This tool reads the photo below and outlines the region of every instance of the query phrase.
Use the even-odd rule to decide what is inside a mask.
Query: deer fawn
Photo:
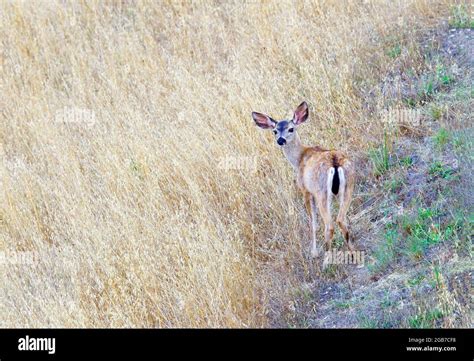
[[[347,213],[352,199],[352,195],[355,182],[355,172],[352,163],[341,151],[323,149],[318,146],[311,147],[303,146],[296,131],[297,127],[308,119],[309,113],[307,102],[304,102],[297,107],[291,120],[276,121],[269,116],[261,113],[253,112],[252,117],[259,127],[265,129],[272,129],[278,145],[282,147],[284,154],[296,172],[297,184],[303,194],[306,207],[311,218],[312,234],[312,244],[311,253],[312,257],[316,257],[320,254],[320,250],[316,243],[317,221],[317,207],[325,225],[325,240],[326,250],[330,251],[334,228],[331,215],[331,204],[333,195],[339,197],[340,206],[336,221],[340,228],[349,249],[354,252],[354,247],[350,236],[347,218]]]

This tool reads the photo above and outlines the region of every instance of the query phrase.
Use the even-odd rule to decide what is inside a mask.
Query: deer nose
[[[286,140],[285,139],[280,137],[280,138],[277,139],[277,143],[281,146],[285,144],[286,144]]]

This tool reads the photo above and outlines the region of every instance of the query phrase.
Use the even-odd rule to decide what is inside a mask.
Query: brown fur
[[[335,150],[327,150],[316,146],[314,147],[304,147],[300,157],[297,175],[297,184],[303,195],[308,213],[312,218],[310,204],[311,196],[314,196],[321,216],[325,225],[325,241],[327,250],[331,249],[331,243],[334,233],[334,229],[331,215],[328,211],[327,204],[327,199],[328,193],[327,182],[328,172],[331,167],[339,167],[343,169],[346,182],[344,192],[339,193],[339,197],[343,196],[345,198],[340,200],[340,207],[336,222],[340,228],[349,248],[354,249],[351,239],[346,215],[352,198],[352,194],[355,182],[355,173],[353,165],[343,152]]]

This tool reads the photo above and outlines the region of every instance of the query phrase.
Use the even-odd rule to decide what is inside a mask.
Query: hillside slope
[[[357,328],[430,327],[472,327],[472,278],[473,198],[473,123],[472,112],[474,108],[474,30],[444,27],[425,35],[421,41],[427,69],[417,75],[401,75],[397,94],[404,102],[405,119],[395,119],[387,129],[386,142],[360,162],[368,178],[360,179],[355,203],[350,216],[359,250],[366,251],[365,267],[346,265],[330,265],[320,277],[304,282],[281,320],[275,320],[278,326],[330,328],[335,327]],[[335,241],[340,247],[343,242],[339,239]],[[379,86],[386,90],[387,82]]]

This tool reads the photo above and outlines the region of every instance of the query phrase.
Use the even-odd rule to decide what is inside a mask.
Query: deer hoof
[[[313,258],[317,258],[319,255],[319,249],[317,247],[313,246],[311,250],[311,257]]]

